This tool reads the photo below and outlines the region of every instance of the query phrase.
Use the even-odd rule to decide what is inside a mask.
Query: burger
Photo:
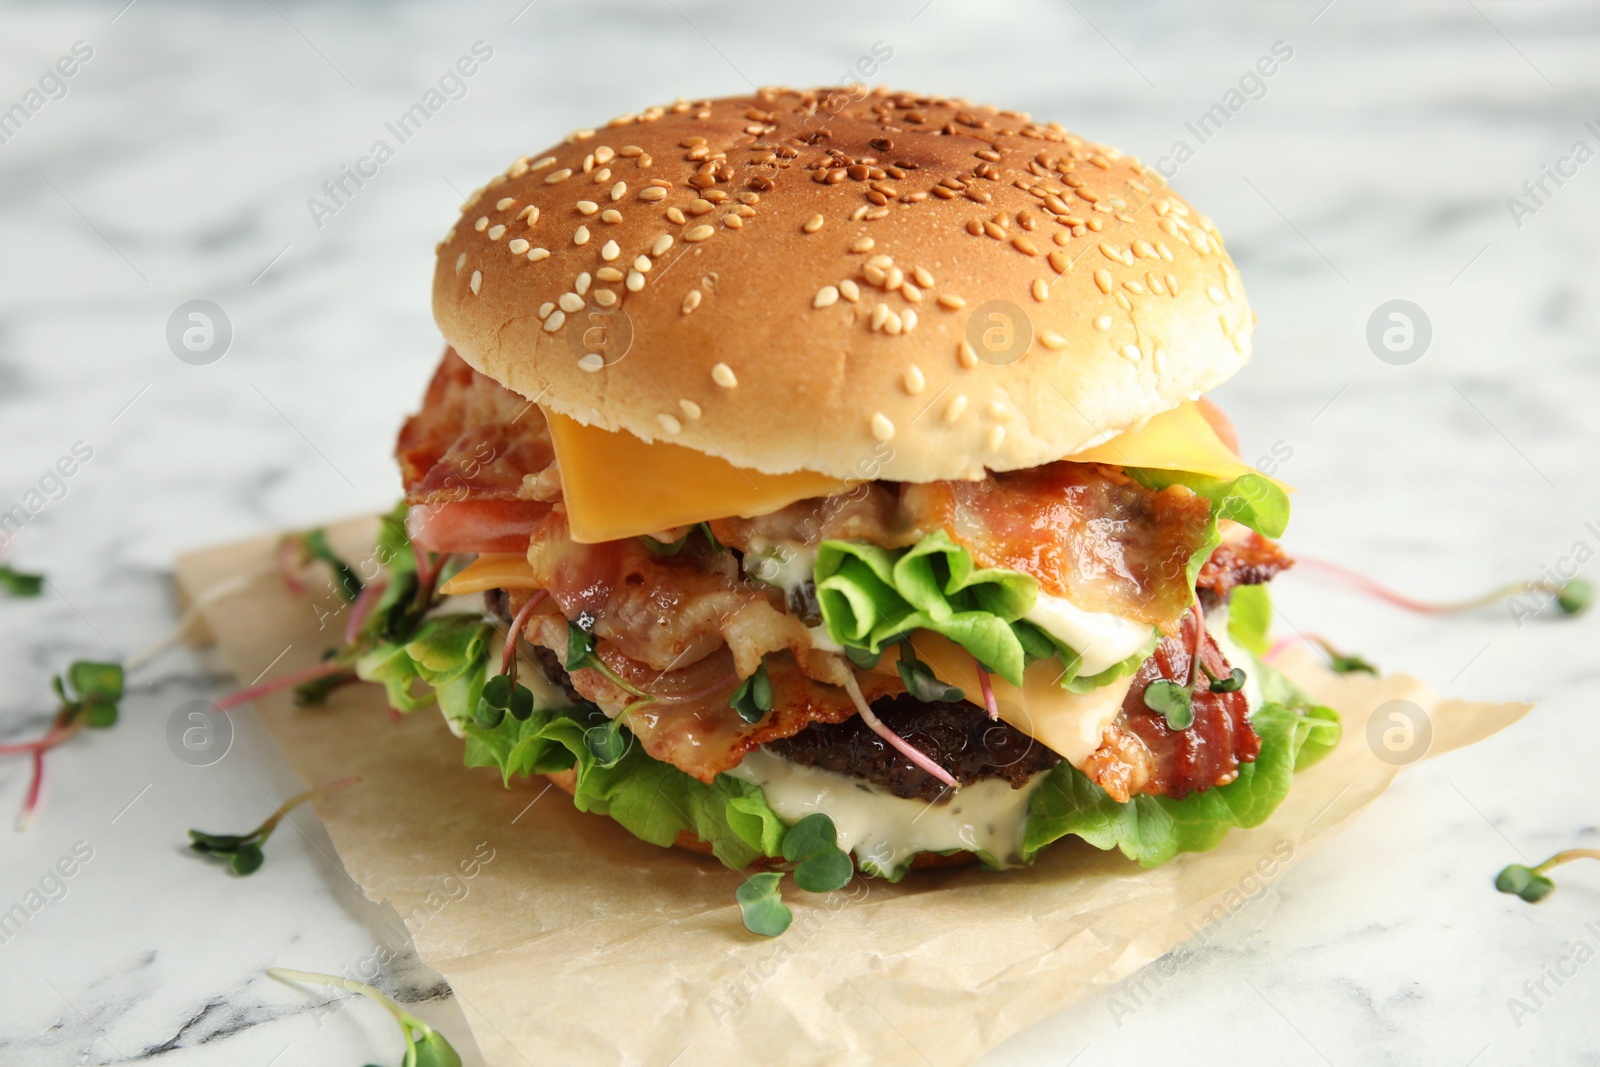
[[[387,530],[404,581],[392,584],[357,669],[406,710],[437,701],[472,765],[497,768],[507,783],[539,774],[647,843],[708,853],[740,871],[841,852],[862,873],[897,881],[914,868],[975,861],[998,871],[1023,865],[1065,836],[1154,865],[1267,819],[1300,771],[1338,742],[1339,720],[1263,662],[1271,609],[1265,585],[1292,562],[1276,542],[1289,518],[1286,488],[1241,460],[1231,424],[1205,395],[1248,362],[1255,319],[1217,229],[1140,161],[1018,111],[857,86],[677,102],[617,118],[518,159],[471,196],[438,248],[432,306],[449,348],[397,443],[406,505]]]

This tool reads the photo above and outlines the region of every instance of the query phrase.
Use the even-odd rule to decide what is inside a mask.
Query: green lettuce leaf
[[[1149,640],[1137,652],[1093,675],[1081,675],[1082,657],[1078,652],[1058,640],[1052,635],[1031,623],[1020,621],[1013,624],[1013,629],[1021,641],[1029,664],[1038,659],[1053,658],[1060,662],[1063,670],[1057,684],[1075,693],[1088,693],[1137,670],[1153,651],[1160,638],[1159,632],[1152,626]]]
[[[1230,519],[1271,538],[1281,537],[1288,524],[1291,507],[1286,492],[1267,476],[1252,472],[1230,479],[1221,479],[1197,473],[1130,467],[1125,472],[1142,484],[1157,490],[1175,484],[1182,485],[1211,502],[1214,519]]]
[[[1264,656],[1270,647],[1269,634],[1273,611],[1268,590],[1265,585],[1245,585],[1234,588],[1229,598],[1227,631],[1232,640],[1257,657]]]
[[[1065,762],[1059,763],[1031,797],[1022,851],[1025,861],[1031,861],[1043,847],[1067,835],[1075,835],[1100,849],[1116,848],[1143,867],[1157,866],[1181,852],[1207,850],[1215,847],[1232,828],[1251,828],[1264,822],[1287,796],[1294,773],[1312,765],[1336,747],[1342,728],[1335,710],[1310,703],[1294,685],[1264,665],[1255,665],[1269,700],[1287,697],[1292,703],[1266,703],[1251,720],[1262,742],[1257,761],[1242,765],[1236,781],[1179,799],[1138,795],[1126,804],[1118,803],[1080,771]]]
[[[965,648],[990,670],[1020,685],[1026,653],[1011,625],[1034,606],[1038,585],[1031,577],[1009,570],[976,568],[969,552],[938,530],[908,549],[891,550],[853,541],[823,541],[819,546],[814,569],[817,600],[831,640],[875,652],[917,628],[937,632]]]
[[[437,702],[449,719],[458,723],[470,720],[487,675],[490,624],[472,615],[454,614],[435,617],[424,622],[407,642],[380,644],[358,658],[354,668],[362,680],[384,684],[391,708],[404,712],[414,711]],[[415,684],[418,680],[428,687],[419,692]]]
[[[597,758],[586,739],[590,731],[611,729],[611,723],[596,707],[587,706],[536,708],[530,718],[520,722],[508,715],[493,730],[467,723],[466,765],[497,767],[508,785],[511,778],[574,768],[577,777],[574,804],[581,810],[607,815],[641,839],[664,848],[673,844],[680,832],[687,831],[711,845],[716,857],[732,869],[743,869],[762,856],[778,856],[786,827],[766,801],[759,786],[722,774],[709,784],[693,778],[670,764],[651,758],[631,735],[623,731],[625,751],[621,758],[609,763]]]

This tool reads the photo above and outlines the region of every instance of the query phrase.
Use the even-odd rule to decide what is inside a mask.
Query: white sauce
[[[1024,617],[1079,653],[1083,660],[1079,673],[1084,676],[1092,676],[1128,658],[1141,649],[1152,636],[1151,625],[1107,613],[1096,613],[1083,610],[1066,599],[1040,592],[1034,606]]]
[[[1029,797],[1048,771],[1035,776],[1016,790],[1002,779],[989,779],[963,787],[939,805],[903,798],[843,774],[797,765],[762,749],[749,753],[739,765],[725,773],[760,786],[770,807],[790,825],[815,812],[825,812],[836,825],[838,846],[884,872],[893,873],[917,853],[954,850],[983,851],[1007,867],[1020,864],[1020,851]]]

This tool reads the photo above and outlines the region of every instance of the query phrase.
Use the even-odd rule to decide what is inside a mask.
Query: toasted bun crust
[[[1255,319],[1215,228],[1138,161],[1018,113],[943,99],[855,89],[763,90],[755,95],[651,108],[518,160],[471,197],[439,249],[432,302],[442,332],[466,361],[512,389],[580,422],[688,446],[770,474],[807,469],[834,476],[926,481],[1036,466],[1074,453],[1222,382],[1247,362]]]
[[[921,853],[913,858],[912,869],[921,869],[967,865],[976,861],[977,857],[970,852],[959,852],[948,855],[933,853]],[[684,831],[679,834],[674,846],[699,854],[709,856],[713,854],[711,845]],[[575,792],[575,772],[569,770],[548,773],[544,776],[556,786],[571,795]]]

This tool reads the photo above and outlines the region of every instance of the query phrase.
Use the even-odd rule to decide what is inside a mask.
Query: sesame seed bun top
[[[651,108],[519,159],[472,196],[438,250],[433,311],[447,339],[471,365],[550,410],[651,441],[670,441],[772,474],[807,469],[834,476],[927,481],[1035,466],[1079,451],[1224,381],[1248,360],[1254,317],[1216,229],[1139,161],[1018,113],[942,98],[856,89],[766,90],[753,95]]]

